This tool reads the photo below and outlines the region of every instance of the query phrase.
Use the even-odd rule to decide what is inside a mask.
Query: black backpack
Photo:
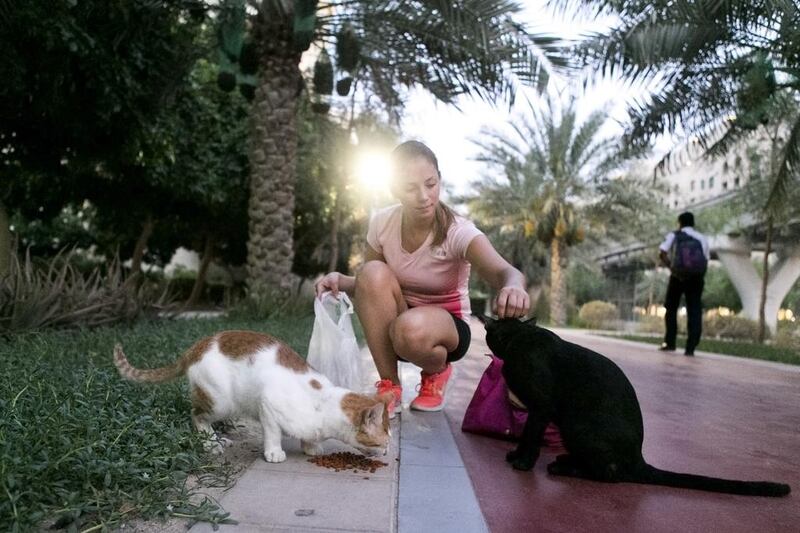
[[[671,273],[677,276],[685,278],[701,276],[705,274],[708,262],[703,251],[702,243],[697,239],[689,235],[685,232],[679,230],[675,232],[675,238],[672,244],[671,251]]]

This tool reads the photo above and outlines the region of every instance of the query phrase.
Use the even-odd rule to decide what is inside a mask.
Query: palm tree
[[[532,109],[532,119],[519,119],[513,122],[511,135],[494,130],[483,131],[485,138],[476,142],[482,152],[477,159],[486,163],[501,175],[502,179],[484,179],[471,203],[482,213],[492,213],[510,227],[516,227],[527,238],[535,237],[549,247],[550,265],[550,319],[554,325],[566,324],[565,289],[565,271],[568,264],[568,248],[584,240],[585,228],[581,217],[582,203],[619,163],[614,140],[600,138],[599,131],[607,117],[604,111],[593,112],[583,123],[578,123],[574,99],[569,99],[562,107],[553,99],[547,98],[541,109]]]
[[[613,15],[617,21],[609,31],[593,34],[577,47],[577,54],[595,74],[618,76],[649,89],[652,94],[630,106],[631,124],[626,134],[632,143],[646,144],[665,131],[683,133],[697,140],[709,156],[724,153],[730,146],[763,125],[781,120],[782,98],[797,100],[800,95],[800,6],[796,0],[622,0],[554,0],[562,11],[571,11],[576,7],[593,15]],[[800,176],[800,118],[795,118],[787,129],[787,141],[779,157],[777,173],[764,205],[773,208],[782,201],[791,181]]]
[[[260,294],[284,288],[290,283],[293,258],[292,236],[296,155],[296,110],[303,83],[299,66],[302,51],[312,45],[328,54],[337,48],[336,60],[365,93],[377,95],[390,116],[398,117],[403,107],[403,90],[419,84],[444,103],[453,103],[460,95],[470,95],[492,102],[502,97],[512,102],[518,83],[541,86],[547,82],[546,68],[563,64],[555,37],[531,35],[514,17],[522,10],[519,2],[507,0],[332,0],[326,1],[248,0],[249,28],[258,60],[257,80],[252,105],[249,156],[251,166],[249,215],[250,219],[247,268],[251,294]],[[228,4],[241,5],[244,0],[227,0]]]
[[[536,303],[543,289],[548,252],[536,238],[533,222],[538,206],[537,200],[525,201],[537,193],[527,190],[534,188],[537,182],[535,178],[526,179],[515,173],[508,173],[505,181],[498,180],[491,175],[484,176],[483,181],[473,185],[474,193],[457,198],[457,203],[466,205],[473,220],[478,223],[494,245],[511,264],[522,272],[528,281],[528,291],[533,309],[537,308]]]

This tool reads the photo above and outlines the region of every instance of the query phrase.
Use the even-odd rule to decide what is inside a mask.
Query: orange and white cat
[[[193,423],[196,429],[210,435],[209,447],[216,453],[221,453],[222,447],[211,426],[211,422],[238,417],[249,417],[259,420],[263,428],[264,457],[267,462],[282,462],[287,457],[281,445],[282,433],[301,439],[303,452],[310,456],[321,453],[321,441],[332,437],[370,455],[385,454],[389,441],[389,422],[385,399],[366,396],[335,386],[282,341],[271,336],[250,331],[224,331],[198,341],[171,365],[154,369],[136,369],[129,363],[119,343],[114,348],[114,362],[123,377],[132,381],[158,383],[186,375],[190,384]]]

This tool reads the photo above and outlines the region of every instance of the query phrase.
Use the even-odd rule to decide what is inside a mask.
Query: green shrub
[[[703,336],[711,338],[722,338],[746,340],[754,341],[758,335],[758,323],[742,316],[733,315],[729,316],[712,315],[704,317],[703,332]]]
[[[73,265],[71,253],[64,252],[46,261],[35,261],[27,253],[23,261],[13,255],[8,270],[0,279],[0,334],[10,334],[47,328],[92,327],[120,322],[131,322],[149,308],[166,305],[166,298],[151,291],[152,285],[145,279],[140,283],[123,275],[119,259],[114,259],[106,268],[96,267],[89,275],[84,275]]]
[[[177,301],[186,301],[190,296],[195,283],[196,279],[192,277],[183,276],[171,278],[165,282],[170,295]]]
[[[663,335],[665,329],[664,318],[662,317],[650,315],[642,315],[637,318],[636,325],[636,332],[641,333],[656,334]]]
[[[611,325],[611,323],[619,318],[619,314],[617,308],[614,304],[597,300],[588,302],[581,306],[578,315],[580,321],[583,326],[588,328],[599,329]]]
[[[314,314],[314,293],[307,290],[307,282],[298,281],[296,285],[290,289],[273,291],[258,295],[248,294],[229,309],[228,315],[233,318],[257,320],[283,316],[294,316],[299,317]]]
[[[793,350],[800,352],[800,326],[792,323],[779,323],[777,331],[773,341],[773,344],[777,347]]]

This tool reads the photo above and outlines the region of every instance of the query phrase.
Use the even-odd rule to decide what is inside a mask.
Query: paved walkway
[[[546,448],[532,472],[517,472],[503,464],[504,455],[514,444],[460,432],[464,410],[488,361],[481,324],[473,324],[473,342],[469,357],[461,364],[458,385],[445,410],[487,523],[492,533],[528,531],[555,532],[754,532],[800,531],[800,506],[797,501],[800,485],[800,367],[760,362],[699,352],[695,358],[657,352],[655,346],[595,336],[576,330],[556,330],[560,336],[600,352],[617,362],[633,383],[643,410],[645,431],[644,456],[654,467],[737,479],[770,480],[790,483],[794,492],[787,498],[756,498],[633,484],[603,484],[582,480],[547,476],[546,466],[557,454]]]
[[[661,468],[734,478],[788,482],[796,493],[782,499],[740,497],[685,490],[629,484],[612,485],[548,476],[544,468],[556,452],[545,449],[533,472],[516,472],[505,463],[504,455],[514,444],[460,432],[461,417],[488,361],[482,326],[475,320],[470,353],[457,367],[446,410],[439,413],[417,413],[406,409],[420,375],[409,365],[401,365],[406,410],[392,423],[393,443],[384,461],[389,465],[373,474],[330,471],[307,462],[296,441],[286,440],[288,461],[278,464],[266,464],[253,446],[253,462],[234,487],[223,496],[220,503],[240,524],[218,530],[251,533],[273,531],[320,532],[348,531],[418,533],[438,532],[599,532],[800,531],[800,506],[796,502],[800,484],[800,369],[700,353],[694,358],[657,352],[654,346],[600,337],[574,330],[558,331],[563,337],[604,353],[620,365],[634,384],[644,413],[645,431],[644,453],[649,462]],[[325,445],[326,454],[347,448],[330,440]],[[212,532],[208,524],[196,524],[191,532]],[[366,375],[365,388],[374,381],[375,375]],[[364,368],[370,368],[367,352]]]
[[[415,396],[420,373],[411,365],[403,362],[400,367],[404,390],[403,394],[404,412],[391,423],[392,441],[386,456],[378,459],[389,464],[373,473],[328,470],[308,462],[296,439],[284,439],[287,461],[280,463],[266,463],[260,456],[260,438],[255,434],[249,443],[252,455],[252,464],[232,488],[218,501],[238,524],[218,526],[221,532],[254,533],[288,531],[296,532],[483,533],[488,530],[444,413],[423,413],[408,410],[408,404]],[[364,390],[372,391],[378,378],[368,351],[364,350],[362,355],[365,372]],[[330,439],[324,443],[324,452],[353,451],[344,445]],[[208,533],[214,531],[210,524],[200,523],[191,528],[191,533]]]

